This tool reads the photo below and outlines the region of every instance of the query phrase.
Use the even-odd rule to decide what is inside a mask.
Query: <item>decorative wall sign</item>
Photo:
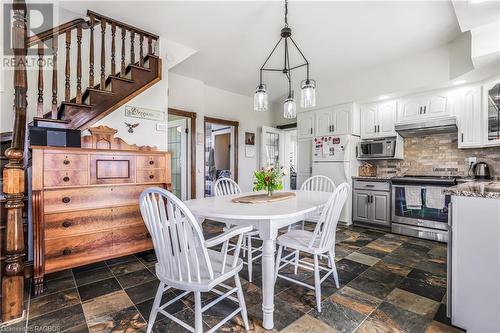
[[[128,105],[126,106],[125,107],[125,116],[143,119],[159,121],[164,121],[165,117],[165,113],[162,111],[147,109]]]
[[[138,127],[140,123],[130,124],[126,122],[125,123],[125,124],[128,128],[128,132],[130,133],[134,133],[134,128]]]

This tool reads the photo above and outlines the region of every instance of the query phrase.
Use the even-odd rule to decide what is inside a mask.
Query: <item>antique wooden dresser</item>
[[[35,253],[34,266],[35,294],[43,293],[43,278],[45,274],[151,249],[152,245],[149,234],[143,222],[139,207],[139,196],[144,189],[153,186],[169,188],[171,182],[170,165],[171,160],[168,152],[154,151],[152,147],[129,145],[119,138],[114,138],[115,130],[103,126],[90,129],[93,135],[82,137],[82,148],[32,147],[32,191],[34,234],[34,249]]]

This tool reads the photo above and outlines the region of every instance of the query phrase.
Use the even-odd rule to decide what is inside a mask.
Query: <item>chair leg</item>
[[[337,290],[339,287],[339,282],[338,275],[334,258],[334,255],[332,251],[329,251],[329,260],[331,264],[331,267],[333,272],[333,276]]]
[[[235,282],[237,289],[237,294],[241,309],[241,315],[244,323],[245,329],[247,332],[249,329],[249,325],[248,321],[247,310],[240,280],[238,274],[236,274],[235,277]]]
[[[151,333],[154,324],[157,316],[160,305],[160,304],[164,289],[164,283],[160,282],[157,291],[152,307],[148,322],[147,333]]]
[[[276,282],[278,276],[280,264],[281,262],[281,257],[283,249],[283,246],[279,246],[276,258],[275,265],[275,277],[274,282]]]
[[[247,255],[248,253],[247,264],[248,268],[249,282],[252,282],[253,255],[252,250],[251,236],[247,236]]]
[[[318,255],[314,255],[314,268],[315,288],[315,293],[317,305],[317,311],[321,313],[321,292],[320,277],[319,268]]]
[[[294,259],[295,265],[294,270],[294,274],[297,275],[298,271],[299,255],[299,250],[296,250],[295,253]]]
[[[203,331],[202,311],[201,300],[201,293],[199,292],[194,292],[195,304],[195,333],[202,333]]]

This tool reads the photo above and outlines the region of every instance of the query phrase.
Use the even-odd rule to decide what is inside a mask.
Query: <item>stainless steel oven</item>
[[[395,158],[397,138],[395,137],[393,138],[388,138],[369,140],[365,140],[358,143],[357,150],[357,158],[361,160],[377,159],[388,158]]]
[[[448,222],[449,206],[451,199],[449,195],[445,196],[443,208],[439,209],[426,207],[426,196],[427,186],[440,187],[444,188],[456,185],[457,179],[454,177],[412,176],[406,176],[404,177],[395,177],[391,179],[392,183],[392,231],[395,233],[443,242],[448,242]],[[422,203],[421,207],[408,207],[406,196],[406,186],[415,186],[420,188],[420,194]]]

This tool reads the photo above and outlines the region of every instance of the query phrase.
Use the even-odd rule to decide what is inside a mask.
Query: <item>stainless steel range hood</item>
[[[457,125],[457,120],[455,116],[448,116],[450,117],[438,118],[434,119],[422,120],[418,122],[412,122],[396,123],[395,130],[403,137],[430,135],[436,134],[457,133],[458,130]]]

